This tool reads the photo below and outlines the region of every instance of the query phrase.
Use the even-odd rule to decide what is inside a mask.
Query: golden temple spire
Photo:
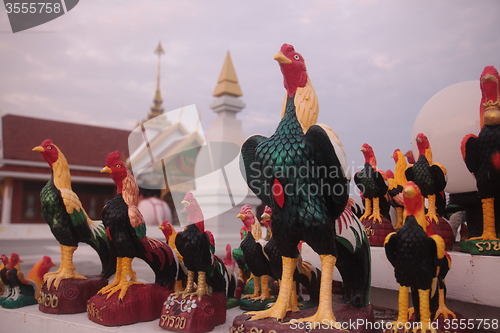
[[[228,51],[219,77],[217,86],[216,86],[214,91],[213,96],[217,97],[228,94],[233,96],[238,97],[242,96],[242,92],[238,82],[237,76],[233,65],[229,51]]]
[[[153,101],[155,105],[151,107],[151,111],[148,115],[148,119],[151,119],[162,114],[164,110],[162,106],[162,102],[163,102],[161,95],[160,88],[161,60],[161,56],[165,53],[161,45],[160,41],[157,47],[154,52],[154,53],[158,55],[158,65],[157,80],[157,84],[155,96]]]

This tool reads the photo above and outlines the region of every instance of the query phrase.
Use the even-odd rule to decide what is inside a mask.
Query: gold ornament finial
[[[161,56],[165,53],[162,47],[161,43],[160,41],[157,47],[154,52],[154,53],[158,55],[158,62],[157,81],[157,85],[155,95],[155,96],[153,101],[155,106],[151,107],[151,112],[148,116],[148,119],[151,119],[162,114],[164,110],[161,105],[163,101],[161,96],[160,87],[161,62]]]

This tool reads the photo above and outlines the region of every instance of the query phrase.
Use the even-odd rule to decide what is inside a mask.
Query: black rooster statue
[[[110,174],[117,187],[117,195],[107,203],[102,212],[103,222],[106,228],[110,240],[118,255],[115,279],[112,283],[100,290],[99,294],[106,294],[108,298],[115,293],[119,292],[118,300],[123,300],[129,288],[135,284],[145,284],[137,281],[135,273],[132,269],[132,260],[137,257],[142,259],[155,271],[155,283],[173,290],[179,268],[179,262],[173,250],[165,243],[146,236],[146,225],[141,213],[137,208],[139,189],[133,176],[120,158],[120,151],[109,153],[106,159],[106,165],[101,172]]]
[[[109,240],[117,254],[116,273],[113,282],[99,290],[97,294],[89,299],[87,310],[90,320],[105,326],[118,326],[159,319],[166,298],[174,289],[174,284],[180,274],[179,261],[174,251],[165,243],[146,236],[146,225],[143,217],[137,207],[139,191],[136,181],[121,159],[119,150],[108,154],[102,173],[109,173],[117,188],[117,195],[107,203],[103,209],[102,216]],[[148,284],[138,280],[135,272],[132,268],[132,262],[134,258],[139,258],[145,261],[155,273],[155,283]]]
[[[387,199],[387,193],[388,189],[385,172],[377,168],[377,161],[372,147],[365,142],[360,149],[365,158],[364,168],[356,173],[354,176],[354,181],[360,190],[365,202],[365,212],[360,219],[362,221],[367,220],[382,223],[382,217],[387,217],[390,221],[389,210],[389,205]]]
[[[181,203],[185,206],[188,216],[188,224],[184,230],[177,233],[175,240],[175,244],[180,254],[182,255],[184,264],[187,270],[187,281],[186,288],[177,294],[183,298],[197,296],[200,301],[204,295],[210,295],[209,286],[212,293],[221,293],[228,298],[234,298],[236,286],[236,278],[231,272],[227,270],[222,260],[214,254],[215,250],[215,239],[210,231],[205,231],[204,218],[202,210],[193,194],[188,192]],[[196,291],[194,286],[196,275],[197,276]]]
[[[251,136],[242,146],[242,154],[247,183],[251,189],[273,212],[272,234],[283,257],[283,270],[278,298],[271,308],[258,312],[250,312],[253,316],[250,320],[262,319],[271,317],[280,321],[286,316],[288,303],[292,294],[294,273],[298,251],[297,246],[302,239],[307,243],[320,255],[322,270],[320,299],[316,314],[300,321],[320,322],[323,320],[336,321],[332,307],[332,278],[337,256],[337,248],[332,240],[335,236],[335,221],[343,212],[348,200],[348,182],[338,158],[327,134],[320,126],[312,125],[305,134],[297,118],[294,99],[297,88],[305,86],[308,80],[305,64],[301,55],[290,45],[284,44],[275,58],[279,63],[284,77],[284,84],[287,91],[287,99],[285,113],[274,134],[268,138],[258,135]],[[314,177],[296,177],[289,173],[300,168],[307,168]],[[336,176],[331,177],[333,168]],[[326,174],[320,170],[328,170]]]
[[[409,322],[410,316],[408,294],[411,289],[414,308],[415,321],[420,322],[423,331],[428,330],[435,333],[436,329],[431,325],[431,321],[442,315],[456,318],[455,314],[447,309],[444,303],[445,284],[444,279],[450,268],[451,261],[445,250],[444,240],[438,235],[428,235],[429,229],[425,215],[424,200],[419,188],[414,182],[408,182],[405,186],[403,191],[405,212],[405,217],[404,225],[395,232],[388,235],[385,242],[385,250],[387,258],[394,268],[396,280],[400,285],[398,306],[399,304],[397,321],[393,325],[393,331],[397,332],[398,328],[405,327],[405,323]]]
[[[439,216],[443,215],[445,210],[446,202],[444,198],[444,190],[446,186],[446,170],[442,164],[433,162],[432,152],[428,138],[422,133],[418,133],[416,139],[417,145],[419,152],[419,159],[412,165],[408,166],[405,173],[407,180],[415,182],[419,187],[423,196],[428,199],[428,211],[426,215],[429,220],[439,223]]]
[[[483,222],[483,229],[482,234],[478,237],[471,238],[471,240],[478,240],[490,242],[493,241],[499,242],[499,234],[498,227],[500,224],[498,202],[494,200],[500,197],[500,81],[500,77],[495,67],[491,66],[484,67],[480,80],[480,85],[482,93],[482,97],[480,109],[481,113],[481,129],[478,136],[470,134],[465,137],[462,142],[462,152],[464,160],[469,171],[475,175],[478,192],[482,202]],[[468,249],[472,254],[486,254],[485,251],[477,252],[471,252],[475,247],[473,243]],[[487,254],[500,254],[499,249]]]

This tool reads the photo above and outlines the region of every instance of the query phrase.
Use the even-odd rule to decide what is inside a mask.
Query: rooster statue
[[[416,138],[417,145],[419,152],[419,159],[412,165],[408,166],[405,174],[408,181],[412,181],[419,186],[422,195],[428,199],[428,211],[426,215],[429,219],[439,224],[438,216],[444,214],[446,203],[443,190],[446,186],[446,170],[440,163],[433,163],[432,158],[432,152],[428,138],[423,133],[419,133]]]
[[[266,235],[264,239],[265,241],[269,241],[270,240],[272,235],[271,224],[271,219],[272,211],[270,207],[266,205],[264,209],[264,211],[261,216],[261,223],[266,229]]]
[[[416,162],[414,157],[413,152],[412,150],[408,150],[404,155],[406,157],[408,165],[409,164],[414,164]]]
[[[478,192],[482,202],[483,222],[483,230],[481,235],[471,239],[490,240],[498,240],[498,231],[496,225],[500,224],[495,209],[495,198],[500,198],[500,82],[500,76],[494,66],[486,66],[483,71],[480,80],[480,85],[482,93],[481,106],[481,129],[478,136],[471,134],[467,135],[462,141],[462,154],[468,170],[475,175]]]
[[[298,87],[305,87],[308,81],[308,77],[303,57],[290,45],[284,44],[275,58],[279,63],[284,77],[284,84],[287,91],[287,96],[285,113],[273,135],[268,138],[259,135],[255,135],[246,140],[242,147],[242,154],[247,183],[251,189],[266,205],[270,206],[273,212],[272,234],[282,255],[283,270],[278,298],[271,308],[258,312],[250,312],[253,316],[250,320],[262,319],[271,317],[281,321],[286,315],[293,287],[293,275],[298,254],[297,246],[302,239],[307,243],[320,255],[322,270],[320,299],[317,311],[313,316],[299,320],[317,322],[324,320],[336,322],[332,307],[332,284],[333,272],[338,253],[335,243],[330,240],[335,236],[335,221],[343,212],[348,200],[348,182],[336,152],[325,130],[319,126],[313,124],[304,135],[302,126],[298,119],[294,100]],[[288,172],[295,167],[296,172],[300,166],[314,172],[315,177],[295,177]],[[328,170],[327,174],[317,171],[322,169]],[[319,189],[314,195],[310,194],[314,189]],[[335,169],[335,175],[330,174]]]
[[[404,206],[403,189],[407,182],[405,174],[406,169],[407,165],[404,154],[398,149],[396,149],[391,157],[393,158],[396,164],[394,176],[393,178],[389,178],[388,193],[390,197],[390,204],[395,208],[397,215],[397,219],[395,229],[399,229],[403,224],[403,216]]]
[[[45,256],[33,266],[26,278],[22,272],[19,265],[22,261],[17,253],[12,253],[9,259],[6,255],[2,255],[2,262],[4,262],[4,267],[0,272],[3,281],[6,287],[6,291],[0,298],[0,305],[5,308],[17,308],[38,303],[38,297],[43,281],[43,277],[54,265],[50,257]]]
[[[236,286],[236,277],[227,270],[222,260],[214,254],[215,250],[215,244],[213,234],[209,231],[205,231],[203,213],[196,199],[192,193],[187,193],[182,202],[188,214],[188,224],[183,231],[178,232],[175,241],[176,246],[183,258],[184,264],[187,270],[187,282],[185,290],[178,294],[184,298],[188,296],[192,297],[197,295],[199,301],[205,295],[210,295],[209,287],[211,287],[213,293],[217,292],[222,293],[228,298],[234,298]],[[196,273],[197,275],[196,291],[195,292],[194,283]]]
[[[371,266],[370,244],[364,227],[359,219],[361,207],[352,201],[346,207],[340,218],[335,221],[335,243],[340,254],[335,265],[338,268],[344,282],[344,289],[343,302],[359,308],[369,305],[369,298]],[[303,55],[297,54],[304,67],[304,75],[308,77],[305,86],[297,85],[293,102],[296,106],[296,115],[304,134],[308,131],[311,126],[316,124],[324,130],[328,136],[342,167],[346,177],[350,183],[350,170],[343,144],[335,132],[325,124],[316,123],[319,115],[319,106],[318,99],[307,72]],[[282,119],[285,114],[289,94],[287,90],[282,108]],[[296,56],[291,53],[290,58]],[[313,289],[314,282],[311,281]]]
[[[354,181],[360,190],[365,202],[365,212],[359,220],[371,220],[374,222],[382,223],[382,217],[387,217],[390,221],[389,212],[389,206],[386,198],[388,189],[385,172],[377,169],[377,161],[373,150],[371,146],[365,143],[360,150],[361,150],[365,158],[364,168],[356,173],[354,176]]]
[[[7,273],[9,260],[7,256],[4,253],[0,258],[2,262],[0,265],[0,290],[1,294],[0,298],[0,302],[11,295],[9,294],[11,293],[9,284],[6,273]]]
[[[177,249],[175,244],[175,240],[177,235],[177,233],[175,229],[169,222],[165,220],[159,227],[165,237],[167,243],[170,247],[175,253],[179,261],[180,268],[178,276],[175,284],[174,291],[176,292],[180,292],[184,290],[183,285],[185,281],[187,274],[187,270],[184,264],[182,256]]]
[[[116,275],[114,281],[100,290],[99,294],[106,294],[107,298],[119,291],[118,299],[122,301],[127,294],[127,290],[134,284],[145,284],[136,280],[136,275],[132,268],[132,260],[136,257],[143,259],[152,269],[155,274],[155,283],[172,290],[179,273],[179,263],[174,251],[165,243],[146,236],[146,225],[140,212],[137,208],[139,189],[133,176],[120,158],[120,152],[116,151],[108,154],[105,167],[100,172],[109,173],[117,188],[117,195],[107,203],[102,212],[102,217],[109,239],[117,254]]]
[[[61,263],[57,271],[48,273],[43,277],[49,290],[53,282],[55,289],[59,288],[62,279],[86,279],[86,277],[76,272],[73,262],[73,254],[81,241],[88,244],[98,253],[102,266],[101,276],[108,278],[115,273],[116,255],[110,246],[104,225],[101,221],[94,221],[89,218],[82,205],[76,193],[72,191],[70,170],[66,159],[62,152],[51,140],[47,138],[40,146],[34,147],[33,151],[40,152],[52,170],[52,174],[49,180],[42,190],[40,195],[43,216],[56,240],[60,243],[61,255]]]
[[[455,316],[444,304],[444,278],[450,267],[450,260],[446,253],[443,239],[437,235],[428,235],[428,223],[425,216],[424,200],[419,188],[414,182],[410,182],[405,185],[403,192],[405,212],[406,217],[403,226],[395,232],[388,235],[385,241],[385,250],[387,258],[394,268],[396,280],[400,284],[398,316],[393,326],[396,333],[398,327],[403,327],[404,323],[409,321],[408,293],[411,289],[414,307],[415,319],[421,323],[423,330],[427,329],[433,332],[437,331],[431,327],[431,321],[441,314]],[[436,303],[430,299],[438,299]]]
[[[244,205],[241,209],[237,217],[241,219],[245,225],[250,224],[252,225],[252,231],[247,233],[240,245],[242,251],[247,265],[254,277],[253,281],[254,285],[254,293],[249,295],[244,295],[243,298],[249,298],[253,301],[264,301],[268,299],[273,298],[270,293],[269,282],[269,275],[271,275],[271,270],[269,260],[264,251],[267,242],[262,239],[262,233],[260,223],[252,212],[252,207],[249,205]]]

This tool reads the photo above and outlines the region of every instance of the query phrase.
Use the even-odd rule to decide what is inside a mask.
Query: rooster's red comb
[[[252,210],[252,207],[251,206],[247,204],[247,205],[242,206],[241,211],[242,212],[247,212]]]
[[[107,166],[114,164],[117,160],[121,161],[120,157],[121,155],[119,151],[118,150],[113,152],[112,152],[108,154],[106,158],[106,162],[105,162]]]
[[[51,139],[48,139],[44,140],[41,144],[41,146],[44,146],[53,145],[53,141]]]
[[[283,44],[280,50],[282,53],[286,55],[289,52],[294,52],[295,50],[293,46],[289,44],[285,44],[287,43]]]

